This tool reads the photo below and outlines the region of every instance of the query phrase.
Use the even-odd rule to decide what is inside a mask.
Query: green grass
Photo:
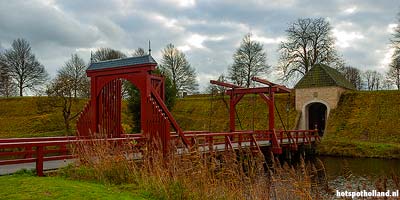
[[[100,184],[81,181],[67,180],[60,177],[37,177],[25,175],[14,175],[10,176],[0,176],[0,199],[146,199],[131,187],[127,187],[107,186]]]
[[[341,98],[338,107],[331,111],[328,121],[327,129],[321,144],[318,149],[321,154],[350,156],[369,157],[400,158],[400,91],[357,91],[344,93]]]
[[[59,107],[51,109],[45,106],[41,106],[41,102],[47,97],[13,97],[11,98],[0,98],[0,138],[15,137],[32,137],[65,135],[62,113]],[[73,108],[73,114],[80,111],[86,103],[86,100],[82,99]],[[75,127],[75,123],[73,122],[71,127]]]
[[[62,114],[61,108],[51,108],[43,105],[47,97],[12,97],[10,98],[0,98],[0,138],[10,138],[33,137],[60,136],[66,135],[65,127]],[[126,103],[122,102],[122,108],[123,112],[121,113],[124,127],[128,130],[132,128],[132,125],[128,124],[132,121],[131,117],[126,108]],[[73,104],[72,111],[72,115],[82,111],[84,106],[86,105],[87,99],[80,99],[77,104]],[[77,118],[70,123],[72,129],[76,129],[75,128]]]

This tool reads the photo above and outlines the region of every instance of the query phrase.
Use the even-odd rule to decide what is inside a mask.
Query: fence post
[[[44,158],[43,151],[43,146],[37,146],[36,152],[37,150],[36,157],[37,157],[36,160],[36,171],[38,176],[42,176],[44,175],[43,172],[43,156]]]

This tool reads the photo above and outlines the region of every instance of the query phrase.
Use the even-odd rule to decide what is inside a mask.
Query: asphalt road
[[[29,169],[27,170],[35,169],[36,165],[35,161],[31,163],[16,164],[8,165],[4,165],[0,166],[0,175],[2,175],[11,174],[23,169]],[[74,162],[74,159],[66,159],[68,160],[64,160],[46,161],[44,163],[44,170],[51,170],[56,169],[67,166],[69,164]]]

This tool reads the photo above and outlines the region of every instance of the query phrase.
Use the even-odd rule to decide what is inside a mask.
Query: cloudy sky
[[[0,49],[8,49],[14,39],[21,37],[29,41],[35,54],[48,71],[52,77],[72,53],[77,53],[88,62],[90,56],[90,52],[100,47],[108,47],[120,50],[130,55],[138,46],[147,49],[147,41],[151,40],[152,55],[160,63],[161,51],[168,43],[172,43],[185,53],[192,66],[196,68],[201,89],[205,87],[208,81],[227,71],[228,66],[232,63],[232,55],[245,34],[251,32],[254,38],[263,44],[268,56],[268,63],[272,66],[276,66],[278,61],[278,44],[285,39],[285,30],[289,24],[299,18],[312,17],[322,17],[328,20],[332,26],[337,48],[347,64],[364,70],[374,69],[382,72],[386,70],[391,55],[390,42],[391,34],[397,22],[397,14],[400,10],[400,0],[394,0],[263,0],[249,0],[245,1],[221,0],[103,0],[94,1],[86,0],[0,0]],[[276,76],[269,75],[269,79],[275,80]]]

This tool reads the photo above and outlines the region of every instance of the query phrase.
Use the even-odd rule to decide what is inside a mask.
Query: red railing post
[[[43,172],[43,156],[44,158],[43,151],[43,146],[37,146],[36,153],[36,171],[38,176],[42,176],[44,175]]]

